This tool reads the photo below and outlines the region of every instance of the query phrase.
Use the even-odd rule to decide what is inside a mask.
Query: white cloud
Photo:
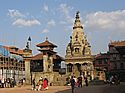
[[[74,20],[70,15],[70,13],[73,9],[73,7],[71,7],[66,4],[60,4],[59,9],[59,10],[61,13],[62,14],[63,14],[66,19],[65,20],[69,23],[73,23],[73,19]]]
[[[54,26],[55,26],[55,22],[52,18],[50,21],[48,21],[45,29],[43,29],[42,33],[48,33],[50,28]]]
[[[48,33],[50,31],[47,29],[45,29],[41,32],[44,33]]]
[[[8,11],[8,15],[13,18],[24,17],[26,16],[24,15],[18,10],[11,9],[13,10],[9,9]]]
[[[119,11],[106,12],[98,11],[100,12],[91,13],[86,16],[86,18],[85,27],[89,29],[103,31],[107,31],[105,30],[110,31],[108,30],[115,31],[121,31],[123,32],[125,28],[125,10],[117,10]]]
[[[55,26],[55,21],[52,19],[47,23],[49,27],[51,26]]]
[[[70,8],[71,7],[67,6],[67,4],[60,4],[60,10],[66,15],[67,15],[69,14],[69,10]]]
[[[9,14],[7,15],[11,17],[13,22],[12,21],[12,25],[19,26],[20,27],[25,26],[30,27],[34,25],[40,25],[41,23],[31,15],[28,14],[30,13],[22,14],[19,10],[13,9],[9,9],[7,14]],[[30,15],[30,20],[29,18]]]
[[[44,11],[48,12],[49,11],[48,6],[44,4],[44,8],[43,6]]]
[[[60,21],[60,24],[67,24],[67,22],[65,21]]]
[[[38,20],[34,19],[30,20],[20,19],[18,19],[14,21],[13,24],[14,25],[16,25],[20,27],[23,26],[28,26],[29,27],[35,25],[40,25],[41,24]]]

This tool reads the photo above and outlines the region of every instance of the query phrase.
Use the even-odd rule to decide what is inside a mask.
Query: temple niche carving
[[[72,36],[70,36],[70,41],[67,46],[66,49],[65,61],[67,66],[67,74],[72,75],[78,76],[82,75],[87,76],[93,78],[93,67],[92,58],[91,54],[90,45],[87,40],[86,35],[84,33],[83,27],[80,20],[79,12],[77,12],[76,15],[74,24],[72,34]]]

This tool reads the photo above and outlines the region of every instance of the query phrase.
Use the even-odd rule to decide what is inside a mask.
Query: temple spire
[[[78,10],[76,13],[76,18],[75,16],[76,19],[75,20],[73,29],[78,28],[82,28],[83,29],[82,25],[80,21],[80,15],[79,17],[80,12]]]
[[[46,41],[48,41],[48,37],[46,37]]]
[[[80,18],[79,15],[80,12],[78,10],[76,13],[76,21],[80,20],[79,21],[81,20],[78,18]]]

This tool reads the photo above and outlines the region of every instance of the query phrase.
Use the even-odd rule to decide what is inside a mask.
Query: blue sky
[[[56,50],[60,55],[64,57],[65,53],[66,47],[70,39],[70,35],[72,34],[72,29],[76,11],[80,11],[80,15],[81,21],[84,27],[84,31],[87,36],[88,42],[90,43],[91,47],[92,54],[96,54],[102,52],[107,52],[108,48],[108,43],[111,41],[125,40],[125,0],[0,0],[0,44],[4,45],[15,46],[19,47],[19,48],[23,49],[25,48],[28,37],[30,36],[32,40],[31,45],[32,50],[33,48],[33,54],[34,54],[38,53],[37,49],[36,44],[40,43],[44,41],[46,37],[48,37],[50,42],[52,42],[58,46]]]

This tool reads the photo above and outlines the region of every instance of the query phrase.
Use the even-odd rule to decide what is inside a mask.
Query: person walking
[[[43,81],[43,89],[41,90],[47,90],[48,88],[48,81],[46,77]]]
[[[34,78],[32,82],[33,86],[32,90],[36,90],[36,82]]]
[[[75,84],[75,80],[74,80],[73,76],[72,76],[70,81],[72,90],[72,93],[74,93]]]
[[[11,87],[10,86],[10,78],[7,78],[7,88]]]
[[[42,88],[43,84],[43,78],[40,78],[39,83],[38,90],[39,92]]]
[[[78,77],[78,87],[81,87],[82,89],[82,77],[80,77],[82,76]]]
[[[86,76],[85,78],[85,83],[87,87],[88,85],[88,80]]]
[[[1,80],[2,88],[4,88],[5,83],[5,79],[3,77]]]

